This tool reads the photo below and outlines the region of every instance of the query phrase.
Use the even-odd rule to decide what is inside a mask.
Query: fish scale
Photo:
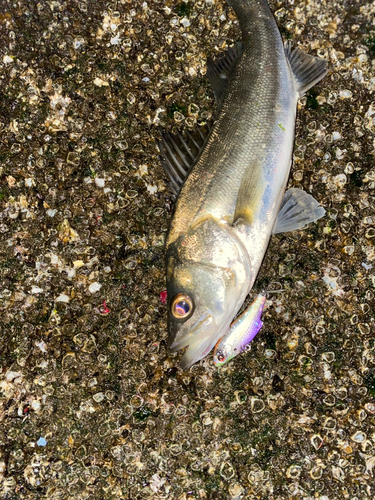
[[[168,244],[194,222],[208,213],[220,219],[230,220],[233,215],[238,192],[246,167],[253,158],[262,158],[269,150],[273,156],[275,148],[283,148],[285,141],[278,123],[290,124],[288,118],[291,108],[296,105],[297,95],[290,96],[291,78],[289,67],[284,55],[281,37],[275,24],[271,34],[268,30],[269,23],[267,19],[262,18],[254,25],[253,33],[258,41],[245,48],[243,56],[234,75],[226,98],[205,150],[187,180],[178,200],[171,230],[168,239]],[[273,65],[265,80],[261,66]],[[273,183],[274,190],[278,192],[284,179],[280,179],[279,186]],[[209,178],[211,173],[211,180],[205,184],[201,183],[202,177]],[[282,68],[278,56],[282,51],[284,63]],[[276,104],[281,102],[280,111],[275,113]],[[294,114],[292,114],[291,125],[294,133]],[[284,79],[284,90],[280,81]],[[279,51],[275,50],[275,46],[280,46]],[[261,146],[267,144],[266,150]]]
[[[166,264],[167,270],[169,346],[173,351],[188,346],[181,365],[186,368],[206,355],[217,341],[224,335],[253,285],[264,257],[272,233],[277,225],[277,232],[282,231],[283,227],[297,229],[321,217],[324,211],[309,194],[291,193],[285,204],[283,198],[291,166],[297,101],[300,95],[323,77],[326,72],[325,62],[304,53],[299,48],[292,52],[289,45],[284,47],[277,25],[266,0],[229,0],[238,17],[242,33],[242,50],[232,49],[221,63],[211,63],[211,78],[223,78],[219,81],[213,80],[216,100],[219,105],[215,121],[197,158],[189,167],[188,156],[192,156],[184,139],[180,148],[172,137],[163,139],[160,150],[164,155],[164,165],[172,180],[174,171],[186,172],[186,178],[178,197],[166,244]],[[176,312],[180,297],[182,302],[192,305],[180,318]],[[278,219],[279,206],[284,202],[283,217]],[[181,251],[181,246],[187,242],[190,251]],[[288,210],[295,205],[301,209]]]

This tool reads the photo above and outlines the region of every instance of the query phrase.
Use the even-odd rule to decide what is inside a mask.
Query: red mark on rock
[[[162,290],[164,291],[160,292],[159,296],[160,300],[163,304],[165,304],[167,300],[167,292],[166,290]]]
[[[104,299],[103,304],[100,310],[100,312],[103,314],[108,314],[110,311],[111,310],[107,307],[106,302]]]

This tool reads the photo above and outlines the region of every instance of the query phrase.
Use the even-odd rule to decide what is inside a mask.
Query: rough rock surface
[[[214,112],[214,98],[205,75],[207,57],[213,57],[240,38],[237,19],[224,1],[100,0],[1,0],[0,27],[0,497],[6,499],[235,499],[300,500],[373,499],[375,494],[375,341],[374,337],[375,237],[375,179],[374,156],[375,106],[375,4],[366,1],[288,0],[270,3],[284,38],[329,61],[330,74],[300,101],[291,186],[304,188],[324,204],[328,216],[306,230],[273,238],[253,293],[265,288],[284,291],[270,296],[262,330],[249,351],[221,369],[214,368],[211,355],[187,372],[175,368],[180,357],[166,352],[166,308],[163,304],[164,276],[163,245],[173,206],[154,140],[162,129],[190,127],[204,123]]]

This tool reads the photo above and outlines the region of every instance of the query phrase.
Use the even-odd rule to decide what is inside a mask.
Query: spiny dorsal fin
[[[157,142],[161,155],[161,159],[164,169],[170,180],[170,186],[173,193],[177,196],[192,168],[195,164],[203,149],[212,127],[212,122],[198,127],[192,132],[186,131],[185,138],[179,131],[175,135],[168,132],[162,134],[161,139]]]
[[[304,228],[308,224],[316,221],[325,215],[325,209],[310,195],[301,189],[291,188],[285,192],[273,230],[273,234],[292,231]]]
[[[186,179],[201,153],[206,143],[212,127],[212,121],[203,127],[199,127],[193,132],[187,132],[184,138],[180,132],[174,135],[167,133],[161,134],[161,139],[157,142],[161,155],[161,160],[164,168],[171,182],[170,185],[171,189],[177,197]],[[221,56],[214,61],[208,59],[207,66],[207,74],[213,89],[218,107],[220,106],[225,94],[229,80],[235,66],[242,55],[243,51],[243,46],[241,42],[237,42],[233,47],[229,47],[225,54]]]
[[[234,46],[227,49],[226,53],[213,60],[209,59],[207,62],[207,77],[208,77],[214,92],[216,102],[219,107],[221,104],[227,88],[233,70],[243,53],[243,46],[241,42],[237,42]]]
[[[297,90],[301,97],[306,91],[312,87],[324,77],[328,71],[327,66],[327,61],[307,54],[301,48],[295,48],[292,53],[290,42],[285,42],[285,54],[290,64],[293,75],[296,82]]]

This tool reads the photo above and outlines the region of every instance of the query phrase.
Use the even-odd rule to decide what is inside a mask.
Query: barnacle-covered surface
[[[327,217],[305,230],[273,238],[254,291],[283,289],[269,297],[262,330],[250,351],[217,370],[210,356],[186,373],[176,368],[180,357],[166,352],[166,309],[159,297],[164,288],[163,245],[173,206],[154,140],[163,129],[190,127],[206,122],[214,112],[214,99],[205,76],[206,62],[240,37],[235,15],[223,1],[51,0],[3,0],[0,15],[0,206],[0,494],[4,499],[279,499],[373,499],[375,492],[375,355],[374,320],[375,252],[375,178],[374,157],[375,105],[375,6],[368,1],[288,0],[270,3],[284,38],[329,61],[330,74],[300,101],[294,164],[289,185],[306,189],[325,205]]]

